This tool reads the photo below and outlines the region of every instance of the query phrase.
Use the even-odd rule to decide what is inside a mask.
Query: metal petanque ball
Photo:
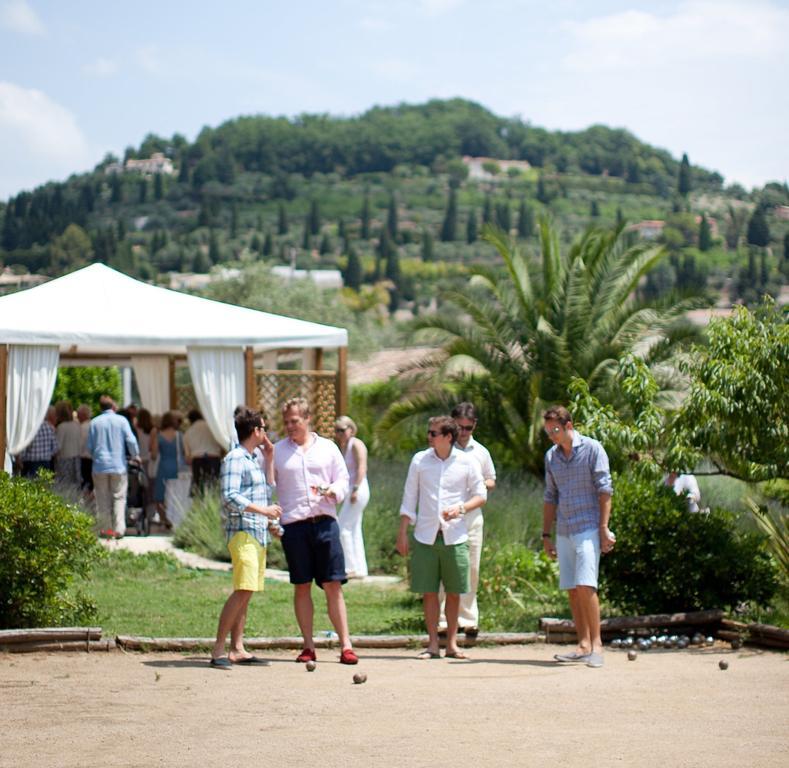
[[[313,672],[316,668],[316,662],[312,660],[310,660],[306,662],[305,666],[307,671],[309,672]]]
[[[707,636],[705,640],[706,647],[707,646],[712,646],[714,643],[714,638],[711,636]]]
[[[729,665],[728,661],[721,659],[723,660],[720,660],[718,665],[721,670],[727,670]]]
[[[367,679],[367,675],[363,673],[355,673],[353,676],[353,680],[354,684],[361,684],[365,683]]]
[[[681,649],[684,649],[688,647],[689,643],[687,638],[683,637],[681,637],[677,643],[677,647]]]
[[[613,648],[621,648],[622,646],[622,640],[619,638],[614,638],[610,643],[610,647]]]
[[[634,641],[633,637],[629,636],[622,641],[622,646],[625,647],[630,648],[634,645]]]
[[[637,658],[637,654],[636,650],[631,648],[628,652],[627,657],[629,661],[635,661]]]
[[[691,641],[693,645],[699,645],[703,644],[704,640],[704,636],[699,633],[695,633],[697,634],[694,634]]]
[[[733,650],[737,650],[741,648],[743,644],[743,641],[741,637],[737,637],[731,641],[731,647]]]

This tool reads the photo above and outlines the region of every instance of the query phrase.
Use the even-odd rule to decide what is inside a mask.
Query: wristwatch
[[[542,538],[545,539],[550,539],[552,536],[552,534],[548,532],[543,532],[542,534]]]

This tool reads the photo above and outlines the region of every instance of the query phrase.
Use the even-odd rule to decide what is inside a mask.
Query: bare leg
[[[457,593],[447,593],[445,603],[445,611],[447,623],[447,637],[446,652],[449,654],[454,654],[458,652],[457,639],[458,619],[460,600],[460,595]]]
[[[297,620],[304,639],[304,647],[310,649],[314,649],[313,629],[314,607],[311,592],[311,582],[304,584],[298,584],[294,585],[294,609]]]
[[[440,609],[437,591],[431,593],[424,593],[423,598],[423,607],[426,626],[429,637],[428,652],[438,654],[439,652],[438,624]],[[455,633],[457,628],[457,610],[455,613]]]
[[[589,628],[587,624],[586,616],[579,593],[581,586],[568,590],[568,595],[571,611],[576,628],[576,632],[578,640],[577,650],[579,653],[588,654],[592,649],[591,639],[589,633]]]
[[[228,656],[234,661],[247,656],[244,646],[243,638],[245,625],[247,617],[248,606],[252,595],[252,591],[243,590],[238,592],[246,598],[244,602],[239,607],[235,623],[231,627],[231,650]]]
[[[326,598],[328,615],[338,635],[341,645],[342,650],[352,649],[349,632],[347,617],[347,612],[341,583],[339,581],[323,582],[323,587]]]
[[[235,636],[239,626],[239,616],[242,620],[239,637],[242,638],[246,611],[252,592],[237,590],[232,593],[226,602],[220,615],[215,643],[212,653],[212,658],[218,658],[224,655],[225,643],[228,632],[234,632],[233,648],[237,640]]]
[[[602,644],[600,628],[600,611],[597,590],[592,587],[586,586],[578,586],[576,589],[576,600],[579,610],[583,617],[587,647],[593,651],[598,653],[602,651]]]

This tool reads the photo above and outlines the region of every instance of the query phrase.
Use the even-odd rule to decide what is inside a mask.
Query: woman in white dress
[[[369,485],[367,478],[367,449],[364,443],[356,437],[357,428],[353,420],[346,416],[340,416],[335,423],[335,440],[344,458],[350,477],[350,492],[342,504],[339,514],[340,537],[345,560],[346,572],[349,578],[362,578],[368,575],[362,528],[362,516],[370,497]]]

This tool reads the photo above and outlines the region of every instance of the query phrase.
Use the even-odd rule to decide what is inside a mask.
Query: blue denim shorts
[[[572,589],[577,586],[588,586],[597,589],[600,555],[600,541],[598,529],[590,529],[576,534],[562,535],[556,535],[556,545],[560,574],[560,589]]]

